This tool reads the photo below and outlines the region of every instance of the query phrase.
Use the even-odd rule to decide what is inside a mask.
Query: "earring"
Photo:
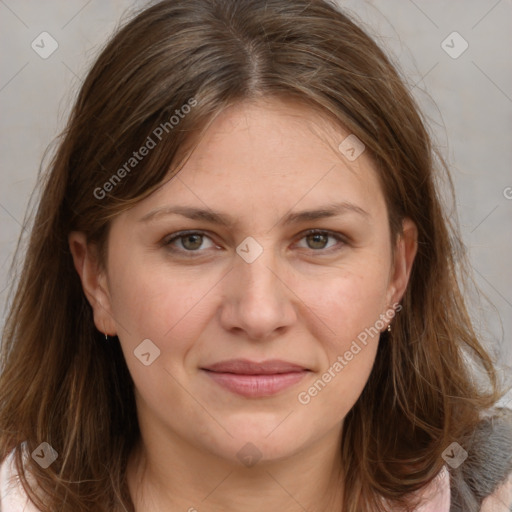
[[[388,332],[391,333],[391,324],[388,324],[387,329]]]

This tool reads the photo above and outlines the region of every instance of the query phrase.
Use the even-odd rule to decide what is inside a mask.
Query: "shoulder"
[[[40,512],[29,500],[23,488],[15,468],[14,461],[14,452],[11,452],[2,462],[0,466],[0,510],[8,512]]]
[[[479,424],[463,447],[467,453],[467,457],[461,465],[456,468],[450,468],[450,473],[452,497],[451,512],[509,512],[512,501],[512,410],[507,408],[494,408],[483,414]]]

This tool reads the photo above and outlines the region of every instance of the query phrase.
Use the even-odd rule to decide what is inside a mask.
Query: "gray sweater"
[[[450,469],[451,506],[449,512],[476,512],[480,511],[483,499],[495,491],[512,474],[512,410],[505,408],[494,408],[487,417],[483,418],[478,427],[464,447],[468,454],[467,459],[456,469]],[[512,503],[506,503],[508,510],[512,511]]]

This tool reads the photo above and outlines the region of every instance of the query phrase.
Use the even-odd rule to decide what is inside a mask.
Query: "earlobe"
[[[84,233],[80,232],[71,232],[68,238],[68,242],[73,259],[74,266],[80,278],[85,295],[93,310],[95,326],[101,332],[111,335],[116,335],[116,326],[112,316],[110,298],[105,272],[100,267],[96,247],[88,242]]]

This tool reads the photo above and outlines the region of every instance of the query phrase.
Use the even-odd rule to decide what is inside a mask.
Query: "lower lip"
[[[253,398],[271,396],[299,382],[305,375],[309,371],[292,372],[279,374],[265,375],[251,375],[227,373],[222,373],[205,370],[208,376],[225,388],[234,393],[247,397]]]

